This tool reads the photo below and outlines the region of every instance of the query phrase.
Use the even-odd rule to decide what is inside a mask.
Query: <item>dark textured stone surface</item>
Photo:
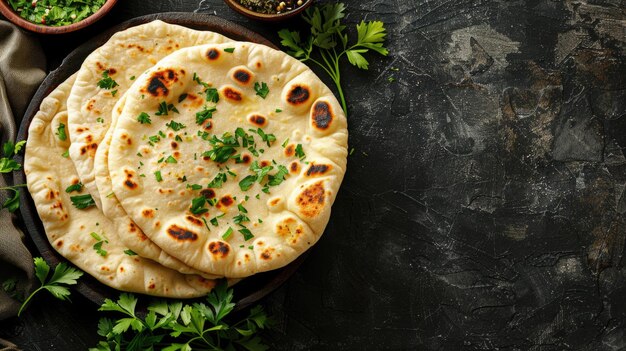
[[[626,147],[626,5],[624,1],[594,0],[471,1],[449,0],[390,2],[346,0],[350,28],[362,18],[384,20],[389,31],[389,58],[372,58],[369,73],[344,66],[345,88],[349,100],[350,144],[355,150],[325,235],[293,278],[263,301],[279,323],[270,337],[276,350],[340,349],[511,350],[617,350],[626,349],[626,278],[623,259],[626,234],[626,159],[623,152]],[[77,295],[72,305],[40,299],[21,321],[2,322],[0,337],[7,336],[29,350],[83,350],[95,342],[97,308]],[[220,0],[143,2],[130,0],[120,2],[109,17],[87,32],[45,41],[52,69],[69,50],[102,28],[138,15],[170,10],[213,12],[244,25],[277,42],[276,30],[283,26],[253,23],[229,10]]]

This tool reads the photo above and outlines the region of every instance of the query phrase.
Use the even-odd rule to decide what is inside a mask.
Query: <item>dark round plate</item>
[[[214,31],[222,34],[234,40],[247,41],[263,44],[277,49],[275,45],[260,35],[243,27],[213,15],[192,13],[177,13],[173,12],[149,15],[135,18],[117,25],[95,37],[71,52],[63,61],[59,68],[49,74],[38,89],[31,101],[20,126],[17,140],[26,140],[28,136],[28,128],[43,99],[59,85],[79,69],[85,58],[94,50],[103,44],[115,33],[122,30],[158,19],[168,23],[185,26],[193,29]],[[235,285],[234,290],[237,309],[241,309],[257,301],[278,287],[288,279],[302,263],[305,258],[306,253],[292,263],[278,270],[262,273],[247,278]],[[42,224],[32,199],[28,191],[22,191],[20,195],[20,212],[27,231],[43,258],[49,263],[54,265],[68,261],[55,251],[48,241]],[[94,303],[101,304],[105,298],[117,299],[119,291],[104,285],[89,275],[83,275],[75,289]],[[26,184],[26,176],[23,172],[16,172],[14,178],[15,184]],[[23,164],[23,155],[19,155],[17,161]]]

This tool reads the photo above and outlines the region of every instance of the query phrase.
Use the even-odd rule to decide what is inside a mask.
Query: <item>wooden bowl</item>
[[[224,0],[225,3],[234,10],[239,13],[250,18],[263,21],[274,22],[281,21],[290,18],[299,14],[312,4],[314,0],[304,0],[304,3],[300,6],[290,11],[285,12],[277,14],[266,14],[253,11],[242,5],[236,0]]]
[[[96,12],[90,16],[78,22],[69,25],[61,26],[51,26],[36,24],[20,17],[18,13],[16,13],[8,3],[7,0],[0,0],[0,13],[10,21],[16,25],[22,28],[36,33],[45,34],[61,34],[75,31],[88,26],[97,21],[110,11],[117,1],[118,0],[107,0],[103,6]]]

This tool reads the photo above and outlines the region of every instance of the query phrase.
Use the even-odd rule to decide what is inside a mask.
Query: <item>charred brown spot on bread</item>
[[[55,198],[55,192],[53,190],[49,190],[47,194],[46,195],[46,199],[47,199],[51,200]]]
[[[207,51],[206,55],[209,60],[216,60],[219,58],[220,54],[220,53],[217,49],[213,48],[212,48]]]
[[[183,228],[175,224],[174,224],[167,228],[166,232],[173,238],[179,241],[194,241],[198,239],[198,234],[192,231],[185,228]]]
[[[56,242],[56,246],[58,247],[62,247],[64,242],[62,241],[64,240],[59,240]]]
[[[126,142],[127,142],[127,145],[132,145],[132,139],[130,138],[128,138]]]
[[[222,91],[221,95],[232,102],[238,102],[242,101],[243,97],[242,93],[235,89],[231,87],[225,87]]]
[[[100,61],[96,62],[96,67],[97,65],[98,69],[102,71],[103,69],[104,71],[106,67],[100,62],[98,62]]]
[[[88,154],[93,157],[94,156],[97,149],[98,145],[97,143],[91,143],[89,144],[84,146],[80,148],[80,154],[83,155]]]
[[[256,66],[257,68],[261,68],[262,67],[262,63],[260,62],[256,62]]]
[[[208,121],[208,120],[204,123],[203,127],[205,131],[210,131],[212,129],[213,125],[212,121]]]
[[[268,248],[264,250],[263,251],[260,255],[260,258],[264,260],[269,260],[272,258],[272,254],[274,250],[273,248]]]
[[[293,105],[300,105],[306,103],[310,97],[310,93],[309,88],[303,85],[294,85],[291,89],[287,95],[287,102]]]
[[[146,209],[142,210],[142,216],[146,218],[153,218],[154,216],[154,210],[152,209]]]
[[[290,172],[295,174],[299,172],[299,162],[295,161],[290,164]]]
[[[267,160],[263,160],[259,163],[260,167],[266,167],[272,164],[271,163],[271,162]]]
[[[171,144],[170,144],[173,149],[177,149],[178,147],[178,143],[176,141],[172,141]]]
[[[317,217],[323,209],[325,204],[325,190],[323,182],[320,181],[309,186],[297,196],[296,202],[300,209],[300,213],[306,217],[313,218]]]
[[[252,72],[242,68],[236,70],[233,74],[232,78],[236,81],[244,85],[247,85],[251,80],[252,76]]]
[[[267,124],[267,120],[264,116],[256,114],[255,114],[248,117],[248,121],[252,124],[253,124],[259,127],[263,127]]]
[[[284,152],[285,156],[290,157],[294,156],[295,154],[295,145],[291,144],[290,144],[285,147]]]
[[[227,257],[230,252],[230,247],[227,243],[220,241],[214,241],[216,242],[211,242],[208,247],[209,252],[215,256],[220,256],[218,257],[223,258]]]
[[[327,173],[331,170],[332,166],[331,165],[319,164],[311,164],[307,170],[306,172],[306,176],[311,177],[313,177],[323,175]]]
[[[108,74],[111,75],[113,75],[117,73],[116,69],[114,68],[109,68],[108,70]]]
[[[125,271],[124,267],[121,267],[119,268],[120,272],[124,272]]]
[[[215,198],[216,195],[214,190],[212,189],[204,189],[200,191],[200,194],[207,199],[210,199]]]
[[[203,221],[193,216],[189,215],[187,215],[186,218],[188,221],[197,226],[203,226]]]
[[[324,130],[328,129],[332,122],[334,117],[331,105],[324,101],[319,101],[314,104],[311,113],[311,117],[313,125],[316,129],[320,130]]]
[[[169,194],[173,192],[173,190],[171,189],[167,189],[159,188],[158,191],[159,193],[164,194]]]
[[[129,224],[129,232],[135,232],[137,231],[137,227],[135,223],[131,222]]]
[[[246,154],[243,154],[241,157],[241,162],[245,164],[249,164],[250,163],[252,159],[250,155]]]
[[[168,69],[161,71],[153,72],[149,80],[148,86],[146,88],[148,93],[156,97],[166,97],[169,92],[168,86],[171,86],[174,82],[178,81],[178,76],[176,72],[172,69]]]
[[[212,288],[216,286],[217,284],[217,280],[213,279],[206,279],[201,277],[200,276],[198,280],[200,284],[201,284],[206,288]]]
[[[177,159],[180,158],[181,155],[179,151],[175,151],[173,154],[173,157]]]
[[[154,225],[155,229],[156,228],[160,227],[161,223],[160,221],[156,221]]]
[[[89,143],[91,143],[93,140],[93,136],[90,134],[86,136],[85,140]]]
[[[233,205],[234,201],[232,197],[230,195],[226,195],[222,197],[221,197],[219,201],[219,205],[226,206],[224,207],[229,207]]]
[[[154,283],[152,283],[148,285],[148,288],[151,289],[155,289],[155,287],[156,287]]]
[[[124,186],[129,189],[132,190],[138,188],[138,184],[129,179],[128,178],[125,182],[124,180]]]
[[[79,133],[81,133],[85,130],[84,129],[79,127],[80,128],[78,128],[75,130]]]
[[[270,200],[270,204],[271,206],[275,206],[279,204],[281,200],[280,198],[277,198]]]

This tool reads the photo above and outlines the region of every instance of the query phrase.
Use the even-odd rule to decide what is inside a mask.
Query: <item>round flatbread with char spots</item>
[[[130,217],[150,239],[169,254],[200,271],[227,277],[243,277],[284,266],[315,244],[322,234],[329,219],[331,208],[346,169],[348,131],[345,115],[333,94],[308,67],[284,53],[262,45],[239,42],[216,45],[205,45],[182,49],[165,58],[139,77],[126,94],[124,106],[114,131],[109,149],[108,164],[114,194]]]

